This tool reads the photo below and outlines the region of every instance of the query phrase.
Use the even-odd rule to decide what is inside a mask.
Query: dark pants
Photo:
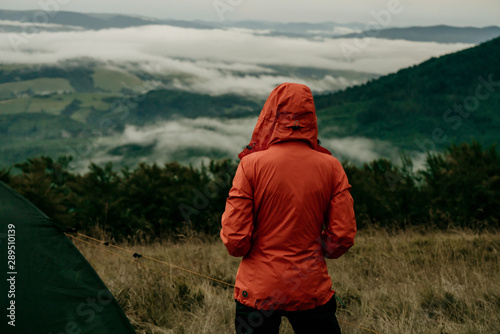
[[[339,325],[335,315],[337,306],[334,295],[330,301],[325,304],[310,310],[300,311],[285,311],[279,310],[273,311],[259,310],[242,304],[236,301],[236,310],[235,325],[237,334],[278,334],[282,316],[287,317],[293,328],[296,334],[320,334],[324,333],[339,334],[341,333]]]

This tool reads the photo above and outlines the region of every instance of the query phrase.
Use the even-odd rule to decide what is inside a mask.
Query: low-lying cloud
[[[1,20],[0,21],[0,26],[6,26],[19,27],[30,28],[28,29],[20,30],[24,33],[34,33],[33,31],[33,27],[38,28],[46,29],[47,28],[57,28],[66,29],[83,30],[83,28],[76,26],[72,26],[50,23],[45,23],[33,22],[23,21]]]
[[[360,165],[378,159],[386,159],[398,165],[401,163],[402,153],[400,149],[389,142],[381,140],[362,137],[345,137],[341,138],[321,139],[322,145],[330,150],[334,156],[338,158],[341,161],[348,161],[357,165]],[[426,154],[418,151],[410,151],[405,153],[412,159],[414,171],[425,168]]]
[[[230,159],[237,160],[237,155],[250,140],[252,132],[257,121],[256,117],[249,118],[229,119],[200,118],[194,119],[183,118],[164,122],[150,126],[137,126],[127,125],[122,133],[100,139],[94,146],[94,150],[85,159],[75,156],[75,166],[78,172],[84,172],[90,162],[101,164],[111,161],[117,165],[125,165],[134,166],[139,162],[162,164],[173,161],[198,166],[203,162],[207,162],[211,159]],[[358,165],[381,158],[386,158],[396,163],[400,162],[400,150],[388,142],[359,137],[347,137],[345,138],[321,138],[322,146],[328,149],[341,161],[347,160]],[[409,152],[415,163],[415,168],[422,168],[425,159],[424,155],[413,152]],[[134,149],[130,152],[126,152],[130,147]]]
[[[379,140],[374,140],[362,137],[343,137],[345,138],[325,139],[322,140],[322,145],[331,150],[332,154],[340,160],[348,160],[356,164],[372,161],[379,158],[385,158],[396,162],[399,158],[399,149],[393,146],[391,143]]]
[[[193,119],[183,118],[175,120],[162,122],[151,126],[137,126],[127,125],[122,133],[100,139],[93,143],[93,151],[86,151],[84,157],[75,156],[75,168],[80,172],[84,171],[91,161],[100,164],[110,161],[120,165],[135,165],[139,162],[154,163],[162,164],[167,162],[176,161],[186,164],[190,163],[196,165],[214,158],[225,158],[236,159],[238,154],[249,141],[257,120],[256,116],[251,118],[229,119],[201,118]],[[119,154],[112,153],[122,148],[126,148],[131,146],[135,147],[134,156],[128,160],[126,151]]]
[[[423,61],[433,56],[438,56],[472,46],[467,44],[442,44],[431,42],[416,42],[367,38],[362,40],[321,38],[315,39],[293,38],[255,34],[251,30],[233,29],[196,29],[153,25],[139,27],[93,31],[68,31],[54,32],[42,31],[36,34],[10,33],[0,32],[0,58],[3,63],[53,64],[72,59],[89,58],[106,63],[119,63],[152,68],[160,74],[171,78],[172,85],[184,89],[191,89],[212,94],[235,93],[263,95],[268,93],[276,84],[289,81],[306,83],[318,92],[337,90],[358,82],[348,76],[332,76],[329,71],[339,70],[369,73],[383,75]],[[270,66],[306,67],[325,70],[325,76],[296,76],[269,69]],[[346,45],[357,47],[356,52],[346,55],[345,50]]]

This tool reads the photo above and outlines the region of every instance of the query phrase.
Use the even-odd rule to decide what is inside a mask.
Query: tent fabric
[[[75,334],[92,333],[121,334],[136,333],[117,302],[92,267],[59,227],[26,199],[0,181],[0,254],[2,265],[2,279],[0,283],[2,318],[0,333]],[[7,261],[9,256],[15,256],[15,263]],[[16,309],[12,313],[12,301]]]

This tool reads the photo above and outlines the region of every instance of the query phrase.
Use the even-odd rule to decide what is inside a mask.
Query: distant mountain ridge
[[[364,25],[360,23],[353,23],[341,24],[334,22],[321,22],[317,23],[301,22],[289,22],[285,23],[281,22],[255,21],[249,20],[244,21],[207,21],[209,22],[200,21],[202,23],[221,28],[238,28],[265,31],[269,31],[269,35],[277,36],[298,37],[308,37],[312,35],[327,37],[334,35],[340,35],[355,32],[361,32]]]
[[[423,27],[386,28],[372,32],[363,31],[365,24],[355,22],[351,23],[321,22],[317,23],[301,22],[276,22],[243,20],[245,21],[206,21],[198,20],[194,21],[150,18],[146,17],[116,14],[82,13],[61,11],[50,17],[49,23],[77,27],[90,30],[135,27],[149,25],[167,25],[185,28],[202,29],[228,29],[232,28],[249,29],[272,36],[280,36],[294,38],[311,38],[315,37],[332,38],[355,38],[372,37],[388,39],[400,39],[412,41],[447,43],[466,43],[479,44],[500,36],[500,27],[494,26],[481,28],[471,27],[457,27],[442,25]],[[23,22],[38,22],[33,18],[41,12],[33,10],[25,11],[0,10],[0,20]],[[8,32],[15,32],[15,28],[9,27]],[[54,27],[47,27],[47,30],[54,30]]]
[[[412,41],[425,42],[454,43],[470,43],[479,44],[500,36],[500,27],[496,26],[491,26],[482,28],[472,27],[456,27],[444,25],[435,25],[437,26],[421,27],[389,28],[371,32],[366,31],[358,33],[354,33],[337,36],[337,38],[355,38],[372,37],[388,39],[400,39]]]
[[[116,14],[89,14],[73,12],[60,11],[50,17],[50,23],[63,25],[76,26],[91,30],[96,30],[114,28],[123,28],[150,25],[168,25],[186,28],[207,29],[213,29],[213,27],[197,22],[178,20],[164,20]],[[28,11],[20,11],[0,10],[0,20],[20,21],[29,22],[37,22],[32,18],[41,11],[32,10]]]
[[[340,24],[333,22],[312,23],[300,22],[281,23],[277,22],[257,21],[204,21],[200,20],[190,21],[185,20],[163,19],[117,14],[83,13],[60,11],[51,16],[48,23],[81,27],[85,29],[96,30],[114,28],[123,28],[150,25],[168,25],[186,28],[205,29],[216,29],[239,28],[257,30],[270,30],[272,34],[283,35],[291,37],[302,37],[310,35],[308,31],[323,32],[325,36],[331,34],[335,29],[340,27],[351,31],[361,31],[362,24],[357,23],[345,24]],[[22,11],[0,10],[0,20],[19,21],[25,22],[36,21],[32,18],[41,11],[32,10],[28,11]]]

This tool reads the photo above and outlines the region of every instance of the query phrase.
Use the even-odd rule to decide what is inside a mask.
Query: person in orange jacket
[[[230,255],[243,258],[237,272],[234,295],[236,302],[235,330],[239,334],[278,333],[282,315],[287,317],[296,333],[341,333],[335,314],[336,302],[325,258],[338,258],[353,246],[356,229],[355,217],[349,183],[341,164],[329,151],[319,145],[316,113],[312,94],[308,86],[286,82],[275,88],[266,101],[259,117],[249,145],[239,154],[240,162],[237,169],[222,218],[221,238]]]

